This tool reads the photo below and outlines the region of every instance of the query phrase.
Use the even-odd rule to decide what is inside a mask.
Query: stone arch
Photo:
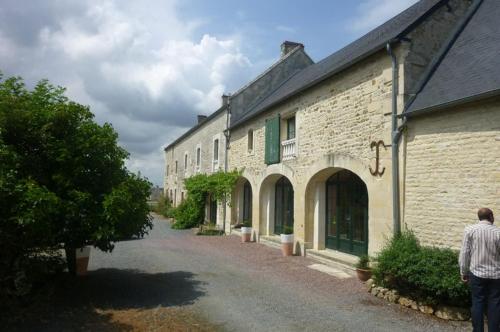
[[[304,222],[304,240],[307,247],[319,250],[325,249],[325,234],[326,194],[326,181],[333,175],[343,170],[347,170],[355,174],[365,184],[368,196],[368,207],[370,207],[370,184],[373,182],[373,178],[369,172],[368,166],[360,160],[344,154],[331,154],[325,156],[314,162],[312,167],[308,170],[305,177],[306,181],[304,197],[305,197]],[[370,234],[370,219],[368,219],[368,234]],[[368,214],[370,215],[370,208]]]
[[[275,185],[283,177],[287,179],[295,191],[296,184],[293,178],[293,171],[289,168],[282,165],[271,165],[266,170],[259,186],[259,212],[259,234],[268,236],[274,234],[275,203]]]
[[[253,207],[253,198],[255,190],[255,185],[246,177],[242,175],[237,180],[231,196],[231,225],[240,224],[247,220],[251,222],[252,221]],[[249,202],[250,206],[246,207]],[[247,195],[250,194],[250,197]]]

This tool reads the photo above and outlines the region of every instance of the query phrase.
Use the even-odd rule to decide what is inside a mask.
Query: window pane
[[[291,139],[295,138],[295,117],[294,117],[287,119],[287,139]]]
[[[214,142],[214,160],[218,160],[219,148],[219,141],[217,138]]]

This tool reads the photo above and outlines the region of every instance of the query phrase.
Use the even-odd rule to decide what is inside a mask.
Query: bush
[[[164,216],[165,217],[169,218],[173,218],[173,214],[174,210],[168,197],[161,196],[156,206],[153,207],[153,211]]]
[[[177,229],[186,229],[196,227],[203,222],[204,212],[204,206],[199,206],[201,205],[189,196],[185,200],[178,205],[173,211],[173,216],[176,221],[172,224],[172,228]]]
[[[413,233],[408,231],[394,237],[389,241],[376,258],[377,264],[373,271],[375,282],[379,285],[389,288],[398,290],[401,295],[409,296],[417,300],[432,304],[443,304],[466,307],[470,305],[470,294],[467,286],[461,282],[458,261],[458,253],[454,250],[421,246]]]

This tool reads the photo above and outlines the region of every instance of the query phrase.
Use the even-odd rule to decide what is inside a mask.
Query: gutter
[[[398,127],[397,98],[399,93],[398,80],[398,63],[391,44],[390,40],[386,45],[387,52],[391,58],[392,66],[392,100],[391,123],[391,146],[392,172],[392,197],[393,233],[395,236],[401,233],[400,210],[399,176],[399,140],[403,129]]]
[[[228,171],[228,155],[230,139],[230,132],[229,127],[231,112],[231,99],[229,96],[227,100],[226,115],[226,128],[223,133],[224,133],[225,139],[225,145],[224,168],[224,172],[227,173]],[[224,235],[226,232],[226,228],[227,206],[227,199],[226,195],[224,195],[223,204],[223,225]]]

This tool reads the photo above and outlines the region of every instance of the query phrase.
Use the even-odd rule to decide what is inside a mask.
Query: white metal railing
[[[296,140],[295,138],[287,140],[283,141],[282,140],[281,146],[282,144],[282,160],[284,161],[288,160],[293,159],[296,157]]]

